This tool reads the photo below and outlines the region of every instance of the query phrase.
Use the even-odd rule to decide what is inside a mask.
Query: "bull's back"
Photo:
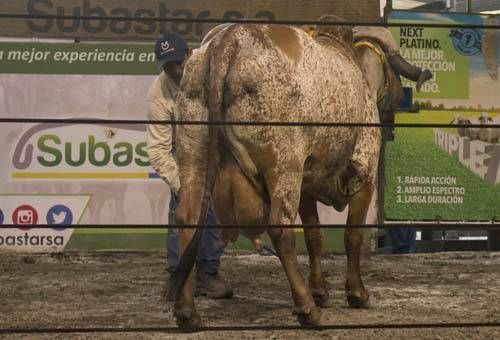
[[[246,121],[348,122],[356,122],[363,121],[364,107],[362,100],[357,100],[362,92],[366,90],[362,75],[357,65],[346,51],[318,44],[304,32],[298,29],[284,26],[249,26],[235,27],[232,38],[237,41],[237,51],[233,58],[227,75],[224,96],[227,120]],[[270,139],[288,140],[292,144],[305,144],[313,148],[316,141],[331,146],[331,152],[335,152],[354,142],[356,136],[347,128],[293,128],[233,127],[233,131],[242,138],[247,134],[250,141]]]
[[[282,115],[289,121],[291,117],[300,120],[330,118],[330,111],[336,108],[344,111],[353,109],[352,100],[348,101],[363,85],[363,80],[360,70],[346,50],[322,46],[301,30],[292,27],[271,25],[267,26],[246,25],[233,27],[231,38],[237,41],[237,51],[227,75],[227,106],[233,105],[235,101],[240,100],[247,96],[252,96],[256,99],[264,102],[269,112],[261,114],[260,118],[267,119]],[[315,111],[308,110],[314,105]],[[348,119],[357,119],[351,115]]]

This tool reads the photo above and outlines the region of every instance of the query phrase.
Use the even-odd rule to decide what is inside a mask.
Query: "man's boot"
[[[210,298],[215,299],[227,299],[233,297],[233,289],[227,284],[224,281],[217,273],[212,274],[203,272],[197,272],[195,282],[195,296],[200,296],[205,295]]]

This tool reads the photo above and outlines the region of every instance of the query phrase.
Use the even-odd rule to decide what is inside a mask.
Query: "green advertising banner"
[[[121,75],[152,75],[158,73],[155,63],[155,56],[152,44],[114,44],[60,43],[12,43],[0,42],[0,73],[45,74],[98,74]]]
[[[468,52],[464,54],[463,50],[457,49],[456,36],[460,34],[457,30],[446,28],[400,27],[391,27],[390,29],[395,39],[399,43],[401,55],[414,65],[431,70],[435,77],[423,85],[421,93],[415,93],[415,98],[436,98],[469,99],[469,61]],[[399,15],[389,19],[390,23],[406,23],[410,22],[427,23],[459,23],[459,21],[441,16],[432,20],[415,20],[417,14],[409,13],[405,15]],[[477,35],[472,34],[462,38],[464,46],[477,43]],[[403,86],[414,87],[414,83],[403,78]]]
[[[462,132],[456,129],[408,128],[397,128],[395,141],[386,144],[385,173],[387,185],[385,189],[385,217],[390,220],[500,220],[500,144],[498,140],[500,133],[499,129],[484,129],[480,135],[478,129],[468,129]],[[456,119],[457,112],[449,111],[426,110],[416,114],[397,114],[397,123],[428,123],[445,124]],[[500,113],[460,112],[458,119],[468,119],[472,121],[482,115],[488,115],[492,122],[500,123]],[[488,133],[494,138],[488,141]]]
[[[384,209],[386,220],[488,221],[500,219],[500,128],[458,128],[396,128],[395,140],[386,143],[385,162],[385,176],[386,180]],[[431,70],[434,75],[433,79],[425,84],[419,94],[415,90],[415,83],[404,80],[402,85],[413,88],[414,108],[419,113],[397,113],[396,123],[448,124],[452,122],[462,124],[500,124],[500,81],[498,75],[500,37],[497,30],[484,29],[395,27],[390,29],[399,45],[402,56],[413,64]],[[396,11],[389,14],[389,22],[492,25],[500,23],[499,17],[448,13]]]
[[[399,42],[401,55],[407,60],[419,67],[428,69],[432,71],[434,75],[433,79],[425,83],[420,94],[416,94],[416,98],[440,98],[467,99],[469,96],[469,58],[461,54],[456,50],[450,37],[451,33],[450,29],[432,28],[392,27],[391,30],[396,41]],[[403,78],[403,86],[409,87],[414,86],[412,82]],[[405,22],[402,20],[390,20],[390,22]],[[456,85],[461,83],[461,87]]]

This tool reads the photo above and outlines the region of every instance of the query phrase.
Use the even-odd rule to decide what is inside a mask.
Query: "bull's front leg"
[[[365,223],[367,213],[373,192],[372,183],[366,182],[361,189],[349,201],[348,217],[347,221],[348,227],[345,229],[344,240],[347,256],[346,294],[347,300],[350,307],[355,308],[368,308],[369,295],[362,282],[360,270],[360,255],[363,239],[362,230],[354,227]]]
[[[309,256],[310,273],[309,280],[309,287],[316,304],[318,307],[327,308],[332,307],[333,303],[326,288],[326,281],[321,266],[321,258],[323,239],[320,228],[304,228],[304,237]],[[317,210],[317,202],[307,194],[302,193],[300,200],[299,213],[303,224],[320,224]]]
[[[289,228],[279,229],[271,227],[268,231],[276,251],[284,269],[290,284],[292,296],[294,303],[293,314],[297,316],[298,321],[303,325],[319,325],[321,322],[321,312],[316,305],[309,289],[299,269],[295,244],[295,233],[293,229]],[[289,173],[285,175],[288,177],[285,185],[278,180],[275,186],[269,185],[271,198],[269,224],[290,224],[294,222],[297,213],[300,197],[300,191],[301,175],[296,177],[296,183],[290,183],[290,179],[293,175]]]

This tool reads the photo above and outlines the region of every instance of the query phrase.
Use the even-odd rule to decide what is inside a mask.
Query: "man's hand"
[[[174,193],[174,194],[178,195],[180,188],[180,181],[179,176],[175,176],[170,184],[170,188]]]

